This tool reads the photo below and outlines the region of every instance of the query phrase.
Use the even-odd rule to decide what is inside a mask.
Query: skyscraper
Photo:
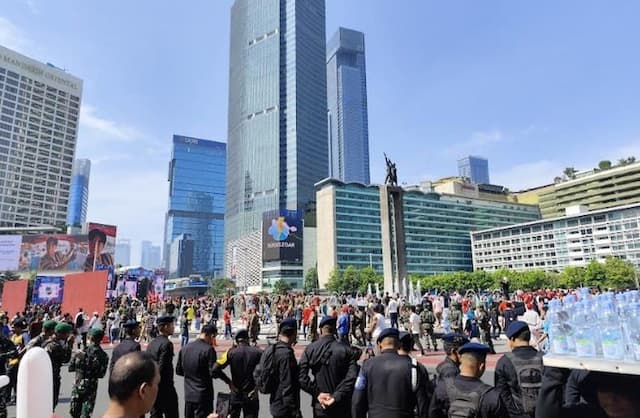
[[[161,266],[161,246],[154,246],[151,241],[141,241],[141,266],[149,269],[153,269],[157,268]]]
[[[49,64],[42,63],[0,46],[0,226],[33,226],[50,225],[62,227],[66,224],[73,162],[77,138],[78,122],[82,90],[82,80]]]
[[[131,241],[128,239],[118,239],[115,249],[115,263],[118,265],[127,266],[131,266]]]
[[[271,262],[267,269],[262,261],[261,238],[262,217],[264,212],[282,209],[306,212],[313,209],[314,196],[314,184],[328,175],[326,74],[325,0],[235,0],[231,12],[230,78],[228,128],[227,193],[225,216],[225,232],[227,272],[231,274],[233,253],[249,272],[241,278],[246,286],[262,284],[262,279],[273,281],[281,278],[302,281],[302,267],[296,265],[284,266],[288,262]]]
[[[329,42],[327,48],[327,91],[329,127],[329,176],[345,182],[358,182],[364,184],[370,184],[367,94],[365,49],[364,33],[340,27]]]
[[[75,227],[81,227],[86,221],[89,193],[89,185],[91,166],[91,161],[88,159],[76,159],[73,164],[69,203],[67,215],[67,225]]]
[[[473,184],[490,184],[488,162],[488,160],[484,158],[475,156],[469,156],[462,159],[458,160],[458,166],[459,176],[469,178]]]
[[[221,276],[223,271],[225,183],[226,157],[226,144],[197,138],[174,135],[172,155],[169,171],[169,205],[165,223],[164,250],[165,267],[169,268],[171,246],[174,239],[186,234],[193,243],[193,261],[192,272],[208,276]]]

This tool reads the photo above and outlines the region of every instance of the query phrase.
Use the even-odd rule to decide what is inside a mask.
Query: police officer
[[[535,414],[535,407],[542,382],[542,375],[543,369],[542,354],[529,345],[531,336],[528,324],[522,321],[515,321],[510,324],[506,332],[511,353],[507,353],[498,360],[495,371],[495,385],[501,396],[511,417],[526,418],[533,418]]]
[[[295,418],[302,417],[300,410],[300,384],[298,379],[299,371],[292,346],[293,347],[297,341],[297,321],[293,318],[286,318],[280,323],[278,341],[276,342],[273,354],[273,365],[276,375],[276,381],[277,385],[270,395],[270,412],[273,417],[282,418]]]
[[[239,330],[235,335],[236,345],[220,356],[216,365],[216,377],[221,378],[233,389],[231,395],[231,418],[239,418],[242,411],[244,418],[258,418],[259,406],[258,394],[253,376],[254,370],[259,363],[263,352],[259,348],[250,346],[250,337],[248,331],[244,330]],[[228,366],[231,368],[231,379],[222,371]]]
[[[409,358],[412,363],[416,368],[417,375],[416,376],[417,379],[422,379],[427,395],[427,405],[429,403],[434,391],[433,385],[429,378],[429,374],[426,368],[423,364],[417,362],[417,360],[411,356],[411,351],[412,353],[414,343],[413,336],[407,332],[401,331],[399,334],[399,340],[400,346],[398,350],[398,354]]]
[[[446,378],[453,378],[459,374],[460,358],[458,351],[459,347],[469,342],[469,341],[465,335],[454,333],[444,334],[442,338],[446,357],[436,368],[436,372],[439,380]]]
[[[27,349],[30,349],[34,347],[42,347],[46,341],[50,339],[54,333],[55,328],[57,324],[56,321],[48,320],[43,323],[42,332],[34,338],[30,340],[27,345]]]
[[[159,317],[156,321],[158,327],[159,335],[149,343],[146,351],[152,356],[157,363],[159,367],[161,379],[158,389],[158,394],[150,415],[151,418],[179,418],[177,393],[174,386],[173,349],[173,343],[168,338],[174,334],[174,317],[166,315]]]
[[[176,374],[184,377],[185,418],[205,418],[213,411],[214,393],[213,387],[214,369],[216,362],[216,353],[212,345],[217,331],[213,325],[205,325],[202,329],[197,339],[183,347],[179,353],[176,369]]]
[[[458,350],[461,363],[459,375],[453,378],[439,379],[429,409],[429,418],[465,417],[474,418],[508,418],[508,414],[500,398],[498,391],[480,380],[486,368],[486,356],[490,350],[487,346],[476,343],[467,343]]]
[[[349,345],[337,340],[337,319],[326,315],[320,322],[320,338],[305,348],[299,364],[299,379],[302,390],[310,394],[312,399],[312,404],[314,417],[344,417],[350,414],[352,394],[358,372],[357,359],[354,352]]]
[[[397,351],[400,347],[399,340],[399,331],[394,328],[386,328],[380,334],[376,340],[381,354],[365,361],[356,381],[352,404],[352,418],[359,418],[392,418],[399,417],[413,418],[414,416],[427,417],[428,409],[428,393],[425,380],[419,378],[419,371],[406,356],[400,356]]]
[[[100,344],[104,335],[104,330],[97,328],[92,328],[88,333],[91,344],[82,352],[77,353],[72,359],[69,365],[69,372],[76,372],[75,383],[71,394],[70,415],[74,418],[91,418],[95,404],[98,386],[98,380],[102,378],[106,373],[109,362],[109,358],[105,351],[101,348]]]
[[[63,364],[68,363],[71,359],[72,349],[75,337],[71,334],[72,330],[72,326],[65,322],[61,322],[56,325],[53,337],[43,344],[43,347],[48,354],[52,363],[53,379],[53,408],[57,407],[61,384],[61,369]]]
[[[121,340],[120,344],[113,349],[112,355],[109,367],[110,372],[112,369],[117,360],[124,355],[136,351],[141,351],[141,346],[136,340],[140,335],[140,328],[139,323],[135,320],[129,320],[124,323],[123,327],[125,331],[125,337]]]

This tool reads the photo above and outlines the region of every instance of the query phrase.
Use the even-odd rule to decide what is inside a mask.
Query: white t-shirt
[[[421,319],[419,315],[414,312],[412,312],[409,319],[411,331],[409,331],[413,334],[421,334]]]
[[[378,336],[382,330],[386,328],[385,319],[383,315],[378,313],[376,313],[374,317],[377,319],[375,328],[372,331],[372,337],[374,341],[376,341]]]
[[[389,314],[394,313],[398,313],[398,302],[393,299],[389,300],[388,309]]]

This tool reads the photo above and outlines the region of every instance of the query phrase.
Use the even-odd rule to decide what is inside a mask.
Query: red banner
[[[18,312],[24,311],[26,304],[28,285],[28,280],[18,280],[14,281],[8,281],[4,283],[2,298],[2,309],[7,315],[10,318]]]
[[[64,289],[62,307],[62,312],[74,314],[82,307],[84,311],[88,316],[97,311],[99,315],[103,314],[105,306],[105,293],[108,271],[97,271],[95,272],[72,274],[66,275],[64,279]]]

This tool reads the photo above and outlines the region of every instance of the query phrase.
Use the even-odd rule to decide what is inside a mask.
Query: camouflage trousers
[[[94,409],[98,386],[98,381],[96,380],[83,379],[75,384],[71,394],[70,411],[71,418],[91,418]]]

